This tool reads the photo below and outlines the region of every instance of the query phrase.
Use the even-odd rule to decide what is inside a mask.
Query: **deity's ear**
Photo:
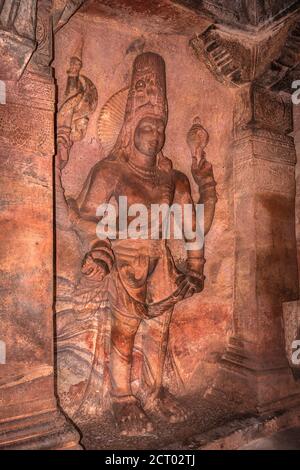
[[[127,151],[131,151],[134,144],[134,135],[135,129],[131,128],[133,127],[129,125],[126,125],[124,131],[124,146]]]
[[[128,156],[133,149],[132,150],[133,142],[133,136],[131,139],[131,126],[124,124],[121,130],[114,148],[113,150],[117,157],[117,158],[121,158],[121,159],[126,161],[128,160]]]
[[[166,173],[171,171],[173,167],[172,161],[168,158],[164,156],[164,155],[161,150],[158,155],[158,161],[157,165],[159,169]]]

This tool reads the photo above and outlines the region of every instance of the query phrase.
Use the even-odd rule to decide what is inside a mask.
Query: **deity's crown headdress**
[[[110,154],[111,158],[118,158],[122,153],[127,152],[132,144],[134,131],[138,122],[145,117],[154,117],[162,119],[165,124],[167,123],[168,111],[166,92],[166,85],[165,62],[161,56],[152,52],[147,52],[136,56],[133,66],[132,76],[126,105],[123,125],[115,145]]]
[[[145,116],[152,115],[161,118],[166,124],[167,118],[166,78],[165,69],[165,63],[163,59],[160,55],[150,52],[146,52],[137,56],[134,62],[131,83],[128,96],[125,114],[125,120],[132,119],[136,122]]]

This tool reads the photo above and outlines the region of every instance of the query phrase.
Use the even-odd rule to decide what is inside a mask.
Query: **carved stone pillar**
[[[288,135],[292,130],[292,111],[290,95],[283,96],[259,87],[248,85],[239,90],[234,121],[233,159],[235,244],[234,304],[234,334],[229,343],[228,348],[223,358],[223,382],[226,387],[229,383],[233,393],[237,396],[241,394],[254,408],[260,412],[284,408],[300,401],[300,387],[294,381],[285,352],[282,303],[298,299],[298,274],[295,229],[295,170],[296,156],[293,138]]]
[[[244,19],[240,30],[224,28],[221,24],[209,26],[205,31],[191,39],[190,44],[196,55],[224,85],[235,88],[236,102],[234,117],[232,154],[233,162],[235,256],[233,308],[233,334],[223,358],[220,374],[214,386],[207,394],[218,393],[247,409],[252,409],[261,412],[287,407],[300,401],[300,386],[294,381],[285,350],[283,304],[299,298],[295,227],[295,168],[296,156],[293,138],[289,134],[293,131],[291,99],[288,94],[279,94],[281,90],[291,92],[291,75],[300,62],[299,35],[299,21],[284,13],[282,23],[276,24],[275,16],[273,25],[269,28],[265,25],[257,29],[257,23],[253,24],[253,34],[247,33],[253,16]],[[258,13],[258,2],[253,1],[251,9]]]
[[[0,334],[2,357],[0,368],[0,449],[80,449],[78,434],[57,407],[54,388],[53,319],[53,174],[55,90],[49,66],[51,58],[51,30],[50,13],[51,1],[39,2],[36,25],[38,47],[24,73],[24,61],[20,61],[23,76],[18,82],[20,75],[16,70],[17,61],[11,60],[12,69],[8,70],[10,52],[16,58],[23,56],[23,48],[17,45],[22,40],[16,35],[14,48],[8,44],[5,50],[5,68],[0,68],[0,79],[5,80],[6,95],[5,104],[0,104],[0,163],[1,185],[0,193],[1,215],[0,243],[1,247],[1,285]],[[1,3],[0,10],[14,8],[13,2],[6,1]],[[24,13],[30,2],[21,0],[18,4]],[[36,17],[35,4],[33,0],[30,16],[34,22]],[[13,10],[9,19],[18,18]],[[19,29],[10,25],[15,34]],[[3,50],[0,43],[1,56]]]

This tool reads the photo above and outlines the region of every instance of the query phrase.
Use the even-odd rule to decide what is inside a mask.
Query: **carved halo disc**
[[[105,103],[100,112],[98,117],[97,126],[97,130],[98,138],[107,155],[112,149],[117,139],[123,124],[129,88],[127,87],[122,89],[116,93]]]

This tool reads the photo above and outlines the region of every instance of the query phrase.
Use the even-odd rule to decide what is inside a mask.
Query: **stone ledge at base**
[[[243,446],[256,439],[269,436],[278,431],[298,426],[300,425],[300,406],[285,412],[279,412],[259,417],[252,417],[238,418],[223,425],[206,432],[193,437],[185,444],[184,449],[197,450],[237,450]],[[182,444],[178,442],[171,444],[167,449],[183,449]]]
[[[62,413],[57,410],[47,412],[27,417],[18,418],[0,423],[0,450],[81,450],[82,448],[79,443],[80,438],[79,434],[74,428],[72,424],[68,422]]]

